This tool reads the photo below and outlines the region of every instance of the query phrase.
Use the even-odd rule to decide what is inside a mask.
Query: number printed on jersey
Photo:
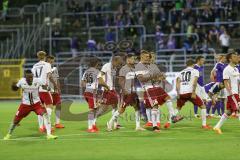
[[[188,85],[191,80],[191,71],[185,71],[187,72],[182,72],[181,75],[181,79],[182,85]]]
[[[41,67],[36,67],[34,72],[34,76],[38,78],[41,77],[42,72],[43,68],[43,66],[39,66]]]

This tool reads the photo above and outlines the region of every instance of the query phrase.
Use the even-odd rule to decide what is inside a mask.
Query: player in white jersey
[[[54,56],[47,56],[46,59],[46,63],[47,61],[50,65],[51,63],[52,69],[52,73],[51,71],[52,78],[57,85],[59,89],[60,90],[56,90],[56,88],[54,88],[54,85],[50,80],[49,84],[49,88],[50,86],[51,90],[50,92],[52,97],[54,107],[55,106],[56,106],[55,109],[55,128],[56,128],[60,129],[65,128],[63,124],[60,123],[61,106],[61,93],[60,88],[59,75],[57,67],[54,67],[53,65],[55,61],[55,60]]]
[[[224,68],[223,73],[223,78],[225,87],[227,91],[227,111],[221,117],[221,118],[217,124],[213,129],[219,134],[222,134],[221,128],[223,124],[233,112],[239,112],[239,106],[240,102],[239,93],[239,72],[236,66],[238,63],[238,56],[236,52],[231,50],[227,55],[226,58],[229,64]]]
[[[202,127],[204,129],[211,129],[211,128],[206,122],[206,108],[202,100],[196,93],[197,83],[199,75],[199,71],[193,68],[194,67],[194,63],[193,60],[189,60],[185,63],[187,63],[187,68],[181,71],[177,77],[176,88],[178,96],[177,103],[177,110],[180,111],[181,109],[187,101],[189,101],[200,108],[201,108]]]
[[[174,110],[172,106],[171,97],[159,86],[155,86],[155,83],[157,83],[161,81],[163,77],[163,75],[155,64],[151,63],[150,64],[151,59],[151,55],[149,52],[145,51],[141,51],[141,59],[139,63],[135,66],[135,72],[141,88],[142,86],[143,90],[138,90],[138,96],[140,101],[143,101],[146,108],[146,112],[148,119],[147,127],[150,120],[151,122],[152,120],[153,131],[158,132],[160,131],[160,112],[158,108],[165,103],[171,110],[172,111],[170,115],[173,120],[173,122],[177,122],[183,118],[174,116]],[[165,128],[170,128],[170,123],[168,123],[168,127]]]
[[[116,81],[117,77],[116,74],[118,69],[122,66],[123,62],[122,57],[118,56],[119,55],[114,55],[112,58],[111,62],[107,63],[102,67],[101,72],[98,77],[98,80],[102,82],[105,86],[108,86],[109,90],[107,90],[105,89],[103,93],[103,97],[104,103],[102,104],[108,105],[113,107],[112,114],[112,115],[117,111],[118,107],[118,94],[115,89]],[[114,128],[117,129],[119,128],[119,123],[118,125],[117,119],[114,123]],[[113,130],[110,128],[112,128],[107,122],[107,127],[109,131]]]
[[[39,96],[39,87],[47,88],[41,80],[42,79],[37,78],[33,78],[33,74],[30,70],[26,70],[28,71],[25,71],[25,77],[19,80],[18,83],[14,83],[11,88],[15,91],[17,91],[20,87],[23,90],[22,101],[20,105],[13,121],[9,129],[9,130],[8,134],[4,137],[4,141],[10,139],[14,129],[24,117],[28,116],[28,114],[32,111],[39,115],[43,116],[46,125],[47,135],[47,139],[55,139],[58,137],[51,134],[51,123],[48,117],[46,110],[41,104]]]
[[[136,129],[137,131],[141,131],[146,130],[140,126],[140,114],[138,101],[136,92],[135,83],[134,84],[136,76],[134,72],[135,58],[133,54],[128,54],[127,57],[126,61],[126,65],[125,65],[120,69],[119,74],[119,82],[122,92],[120,100],[120,106],[118,110],[114,113],[113,113],[112,117],[108,123],[108,129],[111,130],[112,130],[113,122],[125,111],[126,107],[130,105],[134,107],[135,111]]]
[[[37,54],[37,56],[39,60],[39,62],[33,65],[32,72],[34,75],[34,77],[39,78],[42,80],[45,85],[49,85],[49,81],[51,81],[53,83],[54,87],[57,91],[59,90],[57,85],[52,78],[51,74],[52,70],[51,66],[49,63],[45,62],[46,54],[44,51],[39,51]],[[51,115],[53,107],[53,103],[51,93],[47,90],[43,89],[45,88],[40,87],[39,91],[39,95],[42,103],[46,108],[47,112],[49,116],[49,120],[51,117]],[[45,127],[43,121],[43,117],[39,115],[38,117],[39,127],[39,131],[41,132],[45,132]]]
[[[109,88],[100,82],[98,82],[98,75],[100,74],[100,70],[101,62],[99,59],[92,59],[94,60],[90,60],[89,67],[84,73],[81,82],[81,86],[85,88],[84,95],[84,97],[89,106],[88,121],[88,129],[87,131],[91,133],[98,132],[99,130],[97,126],[96,125],[97,115],[98,117],[97,112],[100,106],[100,97],[97,97],[101,95],[99,94],[98,93],[98,87],[101,85],[107,89],[108,90]]]

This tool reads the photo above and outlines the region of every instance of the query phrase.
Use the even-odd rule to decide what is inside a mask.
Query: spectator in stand
[[[97,45],[95,40],[91,39],[90,38],[87,42],[87,50],[90,51],[96,51],[97,49]]]
[[[163,31],[164,30],[167,28],[165,27],[167,23],[166,24],[167,18],[166,12],[165,12],[163,7],[162,7],[158,9],[160,10],[159,11],[157,16],[158,20],[159,22],[160,20],[160,25]]]
[[[91,1],[87,0],[84,2],[84,11],[87,12],[91,12],[92,10],[92,6]]]
[[[60,25],[59,27],[59,25],[55,25],[53,26],[52,37],[55,38],[61,37]],[[52,43],[53,41],[52,45],[53,43],[53,48],[55,48],[57,53],[59,50],[58,40],[53,40]]]
[[[158,24],[156,27],[156,29],[155,36],[158,48],[158,51],[160,49],[164,49],[164,34],[161,30],[161,28]]]
[[[213,26],[209,31],[208,36],[209,41],[212,43],[218,42],[217,41],[219,37],[219,30],[215,27],[217,26]]]
[[[107,42],[111,41],[115,41],[115,35],[109,27],[107,30],[107,32],[105,38],[106,43]]]
[[[75,35],[72,39],[71,48],[72,56],[75,57],[77,56],[78,49],[79,49],[78,39]]]
[[[176,39],[172,34],[176,33],[175,32],[175,31],[174,27],[171,27],[171,32],[168,39],[167,45],[167,49],[176,49]]]
[[[222,48],[222,53],[228,53],[228,50],[230,46],[230,35],[228,34],[226,28],[222,34],[221,34],[219,38],[220,44]]]

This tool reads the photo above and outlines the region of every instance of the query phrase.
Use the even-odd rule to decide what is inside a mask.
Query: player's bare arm
[[[17,82],[13,82],[11,87],[13,91],[18,91],[19,87],[17,87],[16,83],[17,85]]]
[[[193,89],[191,98],[196,99],[196,91],[197,85],[198,77],[194,77],[193,84]]]
[[[54,85],[54,91],[58,93],[60,93],[60,89],[56,82],[54,80],[52,76],[52,73],[48,73],[47,76],[52,84]]]
[[[106,90],[110,90],[108,86],[105,82],[103,78],[101,77],[99,77],[98,80],[99,85],[103,86]]]
[[[216,76],[216,72],[215,69],[213,69],[210,74],[210,80],[213,81],[216,79],[214,77]]]
[[[224,85],[226,89],[230,96],[231,94],[232,96],[232,91],[231,86],[229,80],[230,79],[225,79],[224,81]]]
[[[125,77],[119,76],[119,84],[121,88],[124,95],[127,95],[128,92],[125,90]]]
[[[179,98],[180,92],[180,85],[181,81],[179,77],[176,79],[176,88],[177,94],[177,98]]]

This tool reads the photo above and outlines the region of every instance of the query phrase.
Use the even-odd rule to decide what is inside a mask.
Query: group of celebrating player
[[[211,73],[211,82],[205,85],[203,83],[202,66],[204,62],[204,57],[200,56],[196,59],[197,63],[190,59],[186,63],[186,68],[179,73],[176,79],[177,106],[174,110],[173,103],[174,96],[168,94],[165,90],[166,76],[155,63],[155,53],[142,50],[139,57],[132,53],[124,55],[113,55],[112,59],[101,67],[101,59],[95,58],[89,61],[89,67],[82,76],[81,85],[85,90],[83,95],[89,107],[88,120],[88,132],[98,132],[99,130],[96,124],[96,120],[103,113],[106,108],[112,108],[112,116],[107,123],[107,131],[120,128],[118,121],[118,117],[124,112],[127,106],[132,106],[135,110],[136,131],[143,131],[147,127],[151,127],[154,132],[160,132],[160,112],[159,107],[166,103],[169,114],[168,121],[165,123],[164,128],[169,128],[171,124],[182,120],[184,118],[178,114],[186,102],[190,101],[197,107],[201,108],[202,129],[212,129],[206,122],[211,106],[212,109],[224,107],[224,99],[226,99],[227,112],[221,115],[221,118],[213,129],[220,135],[222,132],[220,128],[225,120],[233,113],[238,113],[240,101],[239,96],[239,72],[238,68],[239,58],[237,54],[234,50],[230,50],[228,54],[219,56],[219,60]],[[19,88],[23,88],[23,95],[22,102],[7,134],[4,139],[9,139],[14,129],[19,123],[23,117],[27,116],[33,110],[38,116],[40,132],[47,131],[47,139],[55,139],[58,137],[51,134],[51,113],[54,105],[56,105],[56,128],[64,128],[59,119],[61,106],[60,91],[57,69],[50,66],[54,61],[54,57],[50,56],[46,57],[46,53],[42,51],[36,53],[40,61],[34,65],[32,71],[26,70],[25,77],[11,87],[15,90]],[[147,122],[144,127],[140,127],[141,115],[146,116]]]

